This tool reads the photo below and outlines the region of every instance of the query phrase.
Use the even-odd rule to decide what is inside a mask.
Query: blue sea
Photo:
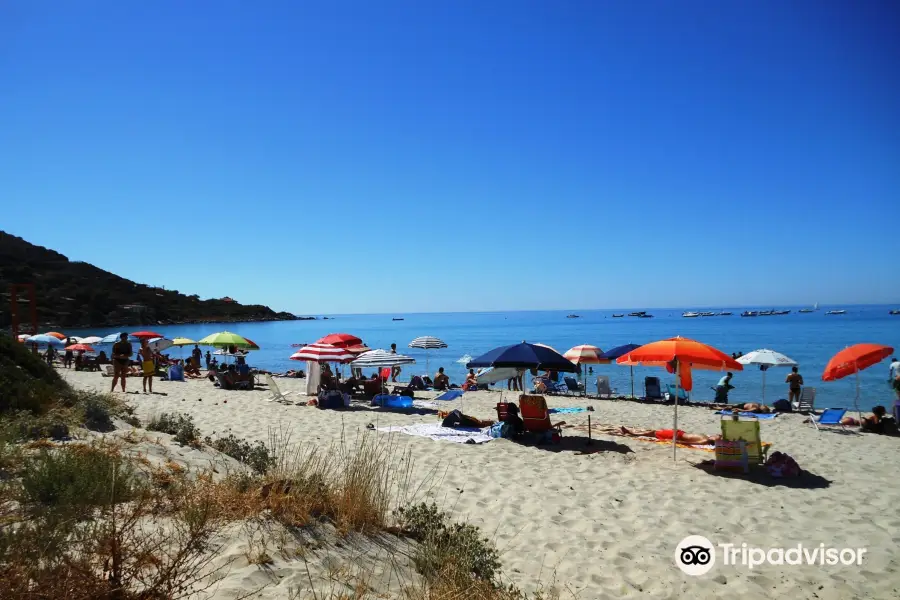
[[[797,313],[798,307],[773,307],[792,310],[789,315],[743,318],[738,315],[747,308],[717,307],[715,311],[732,311],[734,316],[682,318],[683,309],[632,309],[576,311],[580,319],[565,318],[571,311],[536,311],[472,313],[439,313],[356,315],[329,315],[329,320],[199,325],[157,326],[149,324],[143,328],[155,330],[170,338],[178,336],[198,339],[216,331],[229,330],[248,337],[261,346],[261,350],[250,355],[250,364],[276,372],[306,366],[289,360],[294,344],[312,343],[328,333],[345,332],[361,337],[370,348],[387,348],[395,342],[399,351],[417,358],[417,364],[404,367],[403,380],[412,373],[425,373],[426,360],[425,351],[406,348],[411,339],[424,335],[437,336],[449,344],[447,349],[429,351],[429,364],[432,375],[442,365],[454,382],[461,382],[467,372],[460,357],[477,356],[497,346],[526,341],[547,344],[562,352],[576,345],[591,344],[606,349],[629,343],[641,344],[678,335],[705,342],[729,354],[769,347],[797,361],[806,384],[817,387],[816,407],[852,407],[855,393],[855,377],[828,383],[821,381],[822,372],[830,356],[848,345],[860,342],[880,343],[900,349],[900,316],[888,315],[892,306],[859,306],[821,307],[815,313]],[[888,360],[861,373],[861,407],[867,409],[880,403],[889,407],[894,398],[888,383]],[[759,401],[762,396],[762,379],[760,370],[749,366],[734,376],[730,401]],[[593,375],[588,376],[590,390],[597,375],[608,375],[619,393],[631,393],[630,368],[611,365],[593,365]],[[714,397],[712,389],[720,374],[695,370],[692,400],[708,401]],[[785,369],[770,369],[766,377],[766,402],[786,397]],[[635,393],[643,394],[643,376],[657,375],[665,382],[675,382],[663,368],[634,368]],[[654,315],[653,319],[615,318],[611,315],[641,310]],[[70,330],[65,333],[81,336],[109,334],[116,330]],[[825,315],[830,308],[847,309],[845,315]],[[182,350],[171,348],[169,354],[177,357]]]

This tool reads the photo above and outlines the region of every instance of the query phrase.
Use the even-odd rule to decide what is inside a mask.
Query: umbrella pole
[[[633,366],[634,365],[630,366],[631,380],[631,398],[634,399],[634,381]]]
[[[860,393],[860,382],[859,371],[857,368],[856,373],[856,388],[855,407],[858,413],[858,418],[860,423],[862,423],[862,419],[861,412],[859,408],[858,404]]]
[[[673,461],[677,461],[677,449],[678,427],[678,403],[680,376],[680,365],[676,358],[676,365],[675,372],[676,376],[675,393],[674,419],[673,436]]]
[[[765,405],[766,385],[766,370],[762,370],[762,404]]]

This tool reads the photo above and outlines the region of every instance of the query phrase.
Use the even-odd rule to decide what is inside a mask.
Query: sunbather
[[[664,429],[662,430],[649,430],[629,429],[623,426],[618,431],[624,435],[634,437],[654,437],[659,440],[667,440],[671,441],[673,437],[673,430]],[[713,444],[722,436],[710,436],[702,434],[690,434],[678,429],[675,433],[678,442],[690,445],[708,445]]]
[[[763,404],[755,403],[747,403],[733,408],[742,412],[748,412],[761,414],[765,414],[773,412],[772,408]]]
[[[449,388],[450,382],[449,378],[444,372],[444,368],[440,367],[437,374],[436,374],[433,382],[433,386],[435,390],[445,390]]]
[[[477,378],[475,374],[474,369],[470,369],[465,381],[464,390],[477,390]]]

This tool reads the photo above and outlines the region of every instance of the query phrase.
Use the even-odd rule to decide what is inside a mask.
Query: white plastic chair
[[[278,402],[289,403],[287,396],[294,392],[290,391],[284,393],[281,392],[275,380],[271,374],[266,374],[266,382],[269,388],[271,395],[269,400]]]

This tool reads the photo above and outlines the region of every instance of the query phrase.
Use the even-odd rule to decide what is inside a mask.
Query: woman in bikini
[[[721,436],[711,436],[700,434],[690,434],[680,430],[675,431],[667,429],[659,430],[651,430],[629,429],[623,426],[619,428],[619,433],[631,437],[654,437],[659,440],[666,440],[671,441],[674,435],[677,437],[677,441],[683,444],[694,445],[709,445],[714,443]]]

